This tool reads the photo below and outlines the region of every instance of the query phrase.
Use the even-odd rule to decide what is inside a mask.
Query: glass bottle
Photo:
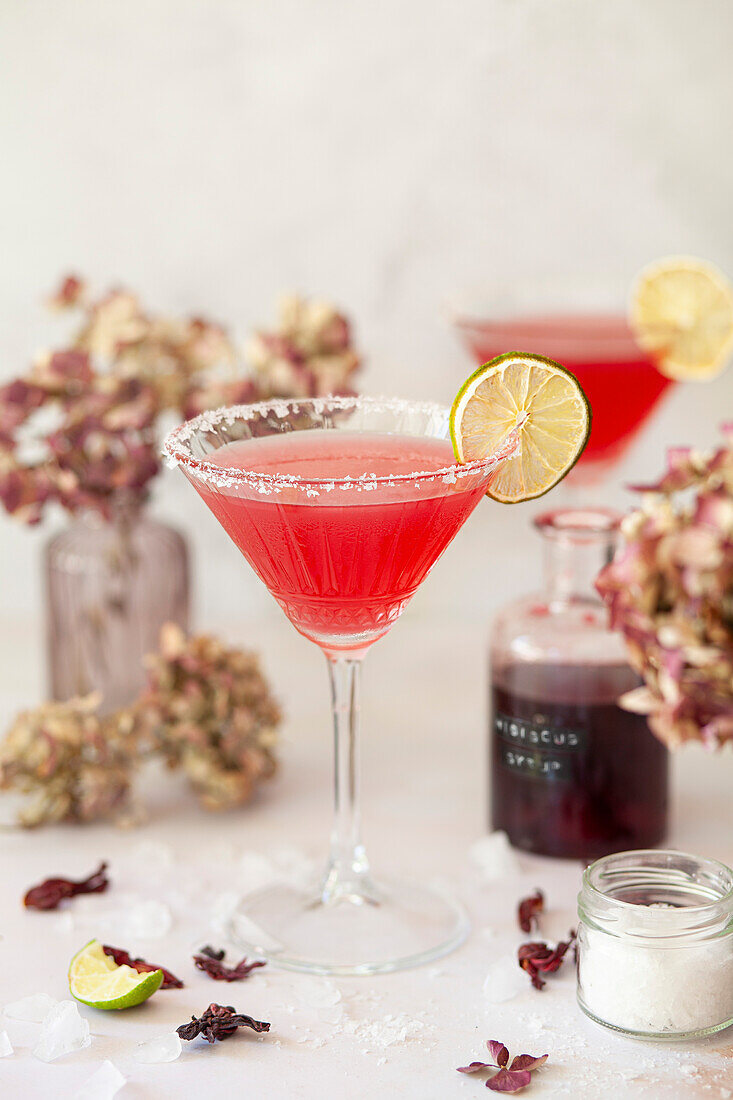
[[[608,629],[606,610],[593,588],[596,575],[614,552],[620,516],[607,510],[565,510],[546,512],[534,521],[544,543],[545,592],[514,602],[500,613],[494,627],[491,651],[490,746],[492,827],[506,832],[515,847],[543,855],[588,860],[623,849],[658,845],[666,834],[668,799],[668,751],[650,732],[644,717],[618,708],[618,696],[640,684],[639,677],[627,662],[622,638]]]
[[[69,527],[48,542],[45,553],[46,609],[49,679],[52,698],[61,700],[91,692],[101,693],[101,709],[107,712],[130,703],[139,693],[145,681],[144,656],[157,649],[160,627],[169,620],[187,629],[189,610],[189,564],[186,543],[176,530],[150,518],[138,504],[122,500],[115,502],[110,520],[91,510],[75,517]]]

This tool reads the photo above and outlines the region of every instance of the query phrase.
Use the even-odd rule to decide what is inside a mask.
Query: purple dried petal
[[[519,1091],[527,1086],[531,1083],[531,1073],[528,1071],[513,1071],[505,1069],[500,1069],[499,1072],[489,1079],[486,1083],[486,1088],[492,1091],[504,1093],[514,1093]]]
[[[466,1074],[470,1074],[493,1068],[492,1064],[476,1061],[465,1066],[457,1068],[457,1071]]]
[[[517,1056],[513,1059],[509,1068],[511,1071],[526,1070],[531,1072],[537,1069],[546,1062],[549,1056],[547,1055],[536,1057],[528,1055],[521,1055]]]
[[[493,1059],[495,1064],[502,1068],[507,1065],[509,1058],[509,1052],[505,1045],[496,1040],[488,1040],[487,1047]]]

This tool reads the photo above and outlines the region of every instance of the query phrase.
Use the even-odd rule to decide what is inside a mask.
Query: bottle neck
[[[538,518],[536,525],[543,537],[545,588],[551,605],[562,606],[575,601],[600,602],[595,589],[595,581],[602,568],[611,560],[617,543],[618,516],[614,513],[603,511],[565,510],[548,513]]]

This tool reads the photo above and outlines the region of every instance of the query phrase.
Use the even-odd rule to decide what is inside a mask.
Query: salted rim
[[[163,453],[169,466],[180,466],[195,473],[199,478],[221,487],[244,484],[263,492],[291,487],[312,490],[338,488],[372,489],[380,485],[397,485],[417,481],[442,480],[448,482],[492,468],[513,455],[521,444],[515,433],[509,435],[499,449],[485,458],[462,464],[458,462],[432,471],[417,471],[406,474],[348,476],[336,478],[305,478],[295,475],[272,473],[222,466],[208,460],[194,457],[186,446],[199,431],[212,431],[221,424],[233,424],[237,419],[248,420],[256,416],[270,413],[283,418],[299,408],[306,408],[318,414],[327,410],[346,410],[365,406],[375,410],[398,412],[402,409],[420,412],[442,419],[448,428],[450,409],[437,403],[396,398],[352,396],[326,396],[316,398],[274,399],[248,404],[239,404],[206,411],[180,425],[168,434],[163,443]],[[446,434],[446,442],[450,442],[450,435]]]

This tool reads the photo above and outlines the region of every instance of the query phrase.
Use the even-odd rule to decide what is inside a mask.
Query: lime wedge
[[[455,454],[459,462],[479,460],[494,452],[511,432],[517,432],[521,443],[519,452],[501,465],[487,492],[490,497],[504,503],[515,503],[542,496],[555,486],[569,471],[582,453],[590,433],[591,409],[583,391],[574,375],[552,360],[536,355],[512,352],[500,356],[479,368],[463,385],[451,407],[450,428]]]
[[[139,1005],[159,989],[164,977],[162,970],[140,973],[128,965],[117,966],[111,957],[105,954],[99,941],[93,939],[73,957],[69,970],[69,990],[77,1000],[92,1007],[104,1010],[123,1009]]]
[[[630,324],[641,347],[653,355],[659,370],[668,377],[681,381],[710,379],[719,374],[726,365],[733,349],[733,288],[723,274],[712,264],[689,257],[672,257],[652,263],[638,275],[632,289],[630,308]]]

